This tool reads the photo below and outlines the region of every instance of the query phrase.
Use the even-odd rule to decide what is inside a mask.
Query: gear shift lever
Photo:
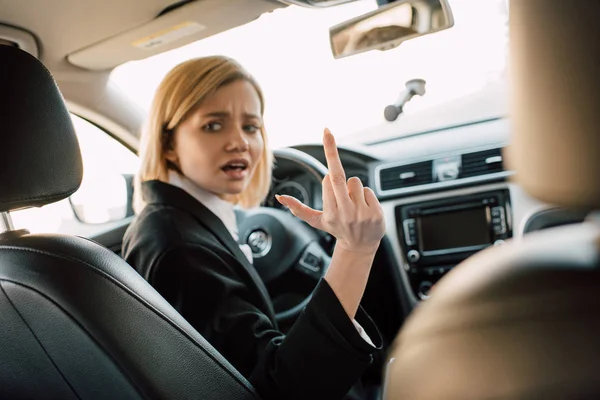
[[[386,120],[392,122],[396,120],[399,115],[403,112],[403,108],[406,103],[411,100],[414,95],[418,95],[423,96],[426,92],[425,87],[426,81],[422,79],[413,79],[406,82],[406,89],[401,93],[399,98],[395,104],[389,105],[384,109],[384,115]]]

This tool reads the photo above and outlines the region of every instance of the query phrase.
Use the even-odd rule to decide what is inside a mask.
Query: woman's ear
[[[164,156],[168,163],[175,165],[179,165],[177,154],[175,148],[175,138],[174,131],[170,130],[164,133],[166,136],[166,140],[162,143],[164,143]]]
[[[166,160],[167,168],[176,171],[181,174],[182,174],[181,169],[180,169],[177,155],[174,149],[167,149],[164,154],[165,160]]]
[[[175,150],[171,148],[167,148],[165,151],[164,156],[166,160],[176,165],[178,165],[178,158],[176,153]]]

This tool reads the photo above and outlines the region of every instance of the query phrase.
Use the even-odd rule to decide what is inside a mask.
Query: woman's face
[[[261,104],[258,94],[252,85],[244,80],[237,80],[220,88],[175,129],[173,146],[166,154],[167,159],[179,166],[182,173],[198,186],[225,198],[229,195],[239,194],[246,188],[252,177],[263,151]]]

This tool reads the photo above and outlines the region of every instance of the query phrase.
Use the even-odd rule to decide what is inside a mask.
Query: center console
[[[468,257],[485,248],[494,245],[499,245],[512,236],[512,226],[509,190],[497,190],[472,195],[448,198],[424,202],[400,205],[395,208],[396,223],[401,247],[407,262],[406,268],[412,289],[417,297],[424,301],[428,296],[428,290],[448,271]]]

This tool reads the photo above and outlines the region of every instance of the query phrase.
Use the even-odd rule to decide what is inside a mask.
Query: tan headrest
[[[543,201],[560,205],[600,208],[600,39],[600,2],[585,0],[512,0],[510,4],[511,88],[511,109],[513,128],[512,144],[507,154],[509,166],[517,171],[516,179],[531,195]]]
[[[428,300],[417,307],[407,320],[395,341],[386,373],[385,400],[509,400],[600,399],[600,383],[597,372],[600,368],[600,297],[596,294],[600,281],[600,225],[590,222],[536,232],[524,240],[491,247],[474,255],[455,268],[435,285]]]

